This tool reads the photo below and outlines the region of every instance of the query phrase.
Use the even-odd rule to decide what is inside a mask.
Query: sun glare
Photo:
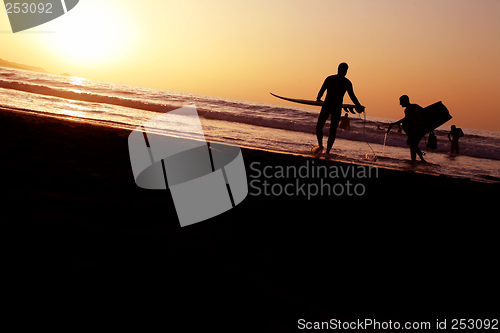
[[[71,77],[70,81],[72,85],[83,85],[83,83],[86,79],[85,78],[77,77]]]
[[[64,24],[64,28],[57,29],[57,34],[52,35],[48,47],[60,57],[71,59],[71,61],[86,65],[99,62],[103,63],[118,57],[122,56],[127,44],[127,37],[129,29],[126,22],[126,16],[121,13],[119,8],[112,6],[103,1],[99,3],[99,10],[94,6],[85,7],[83,3],[66,15],[66,21],[61,20]]]
[[[79,117],[84,117],[85,115],[84,111],[87,111],[87,108],[76,104],[77,103],[66,103],[64,104],[65,108],[65,111],[61,111],[60,113],[62,114]]]

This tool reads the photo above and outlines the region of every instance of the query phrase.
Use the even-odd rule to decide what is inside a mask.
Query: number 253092
[[[32,13],[30,14],[39,13],[45,13],[52,14],[52,4],[48,3],[44,4],[45,3],[6,3],[6,13],[11,14],[13,13],[16,14],[20,13],[25,14]]]
[[[498,330],[498,319],[462,319],[454,319],[450,322],[452,323],[451,329],[455,330],[458,329],[487,329]]]

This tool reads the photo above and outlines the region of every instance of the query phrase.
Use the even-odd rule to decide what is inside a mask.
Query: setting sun
[[[105,63],[122,57],[127,47],[127,37],[131,35],[132,31],[127,25],[126,18],[127,17],[119,7],[113,6],[107,2],[101,2],[97,11],[95,6],[88,6],[85,2],[81,2],[76,10],[70,11],[64,19],[57,23],[61,25],[64,24],[64,28],[58,29],[57,33],[49,35],[45,47],[58,56],[56,57],[71,59],[71,63],[79,63],[85,66],[91,65],[97,63]]]

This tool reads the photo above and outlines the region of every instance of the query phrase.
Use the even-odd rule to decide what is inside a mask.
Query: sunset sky
[[[24,32],[13,34],[5,10],[0,15],[0,58],[11,61],[44,68],[49,71],[94,79],[262,102],[291,105],[269,95],[270,91],[290,97],[314,99],[326,76],[335,74],[339,62],[347,62],[350,67],[347,76],[353,83],[355,92],[369,115],[397,119],[403,115],[398,99],[401,94],[408,94],[412,102],[425,106],[442,100],[454,118],[451,122],[460,127],[500,130],[500,1],[496,0],[420,0],[416,1],[402,0],[259,0],[247,1],[225,0],[142,0],[81,0],[75,8],[60,18]]]

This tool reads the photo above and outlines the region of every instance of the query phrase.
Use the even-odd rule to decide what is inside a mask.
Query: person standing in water
[[[345,77],[347,73],[348,67],[347,63],[341,63],[338,67],[338,73],[335,75],[328,76],[325,80],[317,96],[317,101],[321,101],[323,95],[327,90],[327,94],[319,115],[316,127],[316,134],[319,147],[322,149],[323,129],[327,120],[331,115],[329,134],[327,145],[326,153],[329,153],[335,141],[337,128],[341,117],[343,100],[345,93],[348,92],[349,96],[354,104],[356,105],[356,110],[359,114],[364,111],[364,107],[359,102],[355,94],[354,93],[352,83]]]
[[[451,129],[451,130],[448,135],[448,138],[451,142],[451,153],[454,154],[459,154],[459,143],[458,145],[459,138],[464,136],[464,134],[461,128],[456,128],[456,126],[452,124]],[[451,136],[452,138],[449,137]]]
[[[390,124],[387,133],[391,130],[393,125],[401,124],[404,130],[408,136],[407,143],[410,147],[411,160],[416,162],[416,154],[420,157],[421,161],[425,163],[426,162],[423,157],[423,154],[418,146],[419,143],[424,136],[426,132],[422,115],[422,107],[417,104],[411,104],[408,96],[403,94],[400,98],[400,105],[405,108],[405,117],[395,122]]]
[[[348,117],[348,113],[347,112],[344,116],[344,117],[341,118],[339,128],[345,130],[349,130],[350,128],[350,121]]]

